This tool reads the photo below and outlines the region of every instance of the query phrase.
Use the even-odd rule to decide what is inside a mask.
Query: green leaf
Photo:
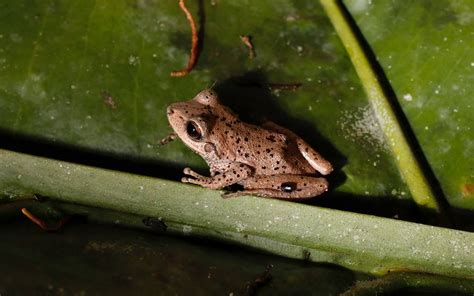
[[[180,142],[157,148],[158,141],[170,132],[165,111],[169,103],[190,99],[199,91],[214,84],[222,99],[245,120],[252,122],[271,119],[295,131],[335,164],[336,170],[330,178],[331,193],[315,203],[327,203],[336,208],[360,209],[369,203],[371,212],[398,214],[403,204],[414,199],[423,203],[434,187],[428,187],[418,164],[413,161],[411,148],[402,141],[394,144],[407,159],[397,159],[386,140],[387,126],[379,124],[381,109],[372,109],[373,96],[363,93],[367,81],[359,79],[353,65],[333,27],[317,1],[263,1],[256,3],[220,1],[202,4],[189,2],[190,9],[201,22],[202,47],[196,69],[184,78],[171,78],[169,73],[186,65],[190,42],[187,20],[174,1],[19,1],[0,2],[0,147],[46,156],[46,159],[0,149],[0,198],[9,202],[39,193],[52,199],[124,212],[125,225],[140,223],[143,217],[162,218],[173,233],[183,233],[215,238],[255,247],[284,256],[338,264],[352,269],[379,274],[399,269],[462,277],[473,276],[473,233],[434,227],[300,204],[248,197],[223,201],[217,192],[162,179],[117,172],[121,170],[178,180],[181,174],[175,169],[187,166],[206,171],[206,164]],[[364,20],[365,2],[358,1],[348,6],[361,24],[362,30],[385,69],[395,91],[400,101],[428,160],[452,205],[471,208],[472,160],[465,155],[472,145],[468,99],[472,91],[466,70],[444,66],[439,60],[447,58],[465,63],[469,56],[469,46],[459,60],[448,54],[440,55],[419,72],[405,57],[412,53],[419,66],[428,50],[404,47],[396,38],[408,38],[401,29],[414,28],[431,42],[438,22],[417,25],[418,16],[432,17],[418,8],[429,4],[399,4],[397,21],[387,16],[393,4],[378,4],[375,16]],[[466,80],[457,84],[466,96],[443,93],[456,101],[428,99],[427,91],[440,83],[434,78],[452,83],[455,78]],[[452,123],[439,119],[436,114],[447,108],[456,108],[456,121],[465,133],[453,137]],[[410,178],[402,180],[400,173],[409,167],[417,169],[415,181],[421,181],[422,194],[414,193]],[[267,86],[272,83],[303,83],[295,92],[269,92]],[[249,61],[247,49],[240,41],[239,35],[252,35],[258,57]],[[449,32],[468,41],[465,24],[471,24],[467,13],[464,24],[449,23]],[[447,1],[459,15],[471,11],[455,1]],[[114,171],[50,159],[58,158],[110,168]],[[433,4],[432,15],[447,16],[439,4]],[[439,149],[441,141],[449,141],[453,154]],[[411,69],[421,80],[407,81],[406,69]],[[397,30],[387,25],[387,21],[397,22]],[[458,52],[462,46],[455,44],[449,49]],[[397,59],[397,65],[390,63],[390,56]],[[418,112],[423,106],[429,113]],[[422,101],[421,106],[408,104]],[[372,209],[375,203],[383,206]]]
[[[1,3],[2,65],[0,69],[0,128],[9,132],[44,139],[51,144],[60,143],[106,155],[118,155],[125,159],[135,159],[164,166],[207,168],[202,160],[179,142],[157,149],[157,142],[170,132],[165,110],[170,103],[191,98],[198,92],[216,82],[224,101],[244,119],[254,122],[270,119],[297,132],[337,166],[333,184],[334,192],[360,196],[409,198],[409,192],[400,177],[378,124],[344,49],[320,6],[312,0],[293,4],[287,1],[270,1],[251,6],[223,1],[213,7],[208,3],[201,9],[192,2],[188,3],[193,14],[205,13],[203,46],[196,69],[188,76],[181,78],[170,77],[169,73],[185,66],[190,44],[190,32],[186,18],[175,2],[151,1],[99,1],[21,1]],[[296,83],[302,83],[302,87],[294,92],[269,93],[266,87],[269,83]],[[249,60],[247,49],[241,42],[239,35],[252,35],[257,55],[257,59]],[[116,103],[116,110],[104,104],[103,92],[109,94]],[[179,178],[177,172],[172,178]]]
[[[349,19],[345,18],[343,8],[335,0],[322,0],[321,2],[325,9],[343,43],[346,48],[364,87],[378,122],[380,124],[386,139],[395,158],[399,171],[406,182],[409,188],[413,198],[417,203],[423,206],[440,211],[440,207],[430,186],[424,175],[421,167],[415,156],[412,148],[409,144],[403,129],[391,104],[375,71],[371,65],[368,57],[350,25]]]
[[[345,1],[354,18],[378,59],[392,86],[397,98],[415,133],[423,152],[441,185],[447,199],[451,205],[474,210],[474,159],[472,155],[474,148],[474,133],[472,129],[474,122],[472,96],[474,92],[473,76],[474,62],[474,40],[471,35],[474,30],[474,3],[470,1],[399,1],[384,2],[374,1]]]

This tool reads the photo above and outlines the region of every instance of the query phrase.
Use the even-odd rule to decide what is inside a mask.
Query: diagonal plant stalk
[[[320,0],[321,3],[348,53],[348,54],[364,88],[375,115],[385,135],[385,137],[395,157],[395,161],[401,175],[409,188],[412,197],[418,205],[441,212],[442,210],[428,181],[405,135],[388,97],[386,95],[382,86],[361,45],[349,23],[343,11],[341,2],[337,0]]]
[[[4,150],[0,150],[0,201],[12,201],[36,194],[50,197],[54,200],[122,212],[111,220],[137,227],[145,217],[160,219],[167,225],[170,232],[213,238],[249,246],[288,257],[340,265],[355,270],[377,274],[384,274],[390,271],[416,271],[471,279],[474,272],[474,233],[460,231],[329,209],[282,201],[252,197],[245,197],[223,200],[219,192],[176,182],[96,168]],[[85,212],[93,217],[101,217],[100,212]]]

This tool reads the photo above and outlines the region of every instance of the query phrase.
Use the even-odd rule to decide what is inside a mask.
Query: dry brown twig
[[[268,265],[267,265],[264,272],[260,275],[252,282],[248,283],[246,289],[246,295],[252,296],[257,294],[258,290],[272,280],[271,270],[273,266],[274,265],[270,264]]]
[[[181,70],[173,71],[169,74],[173,77],[181,77],[186,75],[193,69],[195,65],[197,60],[198,48],[198,41],[199,41],[196,24],[194,20],[192,15],[187,8],[184,0],[180,0],[179,5],[181,9],[185,14],[189,22],[191,28],[192,36],[192,45],[190,55],[188,62],[187,67]]]
[[[64,218],[60,220],[58,224],[54,226],[51,226],[47,224],[43,221],[37,217],[25,208],[22,208],[21,211],[27,218],[37,225],[42,229],[46,231],[52,232],[61,230],[67,222],[69,219],[69,217]]]
[[[249,51],[249,58],[252,59],[256,57],[256,54],[255,49],[251,40],[251,36],[245,35],[241,35],[240,37],[243,43],[248,47]]]
[[[302,83],[287,83],[289,84],[281,83],[270,83],[269,85],[269,89],[272,91],[295,91],[301,87],[302,85]]]
[[[108,107],[112,109],[116,109],[117,107],[117,106],[111,94],[106,91],[103,91],[102,90],[101,95],[104,101],[104,104]]]
[[[173,141],[178,137],[176,133],[172,132],[174,133],[171,133],[167,136],[165,138],[161,139],[159,143],[161,147],[162,146],[165,145]]]

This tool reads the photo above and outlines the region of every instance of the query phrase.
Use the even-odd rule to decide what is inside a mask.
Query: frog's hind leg
[[[268,130],[280,133],[284,135],[289,139],[293,140],[296,144],[301,154],[314,169],[323,175],[327,175],[333,171],[333,168],[330,162],[325,159],[307,143],[297,135],[293,132],[270,121],[266,121],[262,126]]]
[[[308,199],[320,195],[328,190],[328,182],[323,178],[319,178],[311,176],[282,174],[284,175],[264,176],[249,178],[241,182],[245,189],[241,191],[230,193],[223,195],[224,198],[234,197],[246,195],[253,195],[262,197],[282,199]]]

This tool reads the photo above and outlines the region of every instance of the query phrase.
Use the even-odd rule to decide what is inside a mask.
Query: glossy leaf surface
[[[474,37],[474,3],[470,1],[417,1],[413,2],[395,1],[380,2],[376,1],[345,1],[361,30],[378,59],[409,122],[415,133],[423,152],[441,185],[447,199],[454,206],[474,209],[474,160],[472,156],[474,151],[474,123],[472,94],[474,93]]]
[[[174,2],[152,1],[39,1],[32,3],[19,1],[14,3],[4,3],[2,9],[3,47],[0,74],[0,126],[5,130],[103,153],[144,160],[158,164],[204,168],[204,163],[180,142],[157,148],[158,141],[170,131],[165,112],[167,105],[173,102],[190,99],[199,91],[215,83],[225,102],[244,119],[255,122],[270,119],[297,132],[337,166],[335,191],[358,195],[407,197],[408,193],[390,156],[383,136],[368,104],[352,65],[319,4],[313,1],[293,3],[282,1],[261,2],[257,6],[223,2],[199,7],[190,1],[190,8],[202,21],[203,45],[196,69],[188,76],[181,78],[170,77],[170,71],[180,69],[186,62],[191,41],[187,20]],[[298,91],[273,93],[266,90],[269,83],[303,83]],[[252,35],[257,55],[254,60],[249,60],[247,50],[238,37],[245,34]],[[113,98],[114,106],[104,104],[104,96]],[[26,21],[15,22],[18,17]]]
[[[296,132],[336,165],[336,171],[328,178],[333,191],[313,204],[360,212],[424,221],[416,213],[406,218],[401,207],[414,205],[407,187],[400,176],[399,168],[348,55],[321,5],[315,1],[209,1],[187,2],[199,23],[202,45],[197,66],[187,77],[171,78],[170,71],[181,69],[187,62],[190,44],[190,32],[186,18],[175,1],[1,1],[0,9],[0,147],[45,156],[40,159],[0,149],[0,201],[12,201],[39,192],[57,200],[116,210],[139,216],[164,217],[174,232],[214,238],[251,246],[286,256],[304,259],[320,262],[330,262],[357,270],[379,274],[398,268],[465,277],[472,273],[472,234],[298,204],[252,198],[222,202],[219,193],[164,180],[178,180],[185,165],[206,172],[206,164],[178,140],[160,148],[157,142],[170,132],[165,110],[170,103],[189,99],[204,88],[214,86],[224,102],[245,120],[256,123],[270,119]],[[346,1],[347,6],[380,63],[403,110],[422,150],[416,154],[426,158],[450,204],[472,210],[472,121],[470,96],[472,92],[472,4],[467,1],[430,1],[404,2]],[[241,43],[240,35],[251,35],[257,56],[249,60],[247,48]],[[268,85],[302,83],[296,91],[269,91]],[[57,162],[54,158],[96,166],[84,167],[66,162]],[[135,173],[135,175],[104,170],[99,167]],[[299,213],[308,219],[298,222]],[[144,174],[161,179],[138,176]]]

